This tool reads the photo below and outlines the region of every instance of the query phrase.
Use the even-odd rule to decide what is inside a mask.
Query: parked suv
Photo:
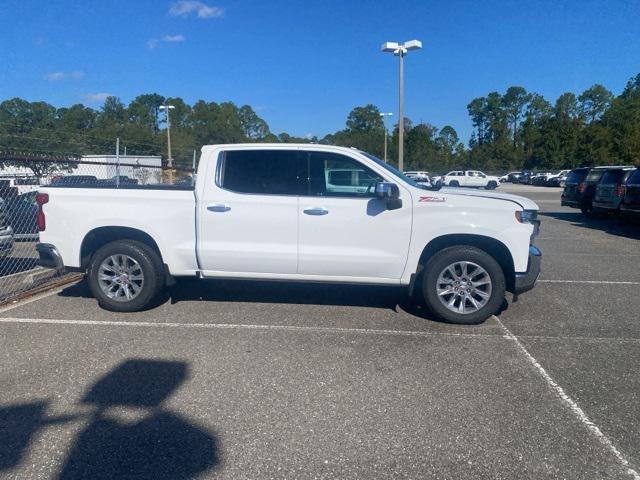
[[[593,211],[611,213],[618,213],[620,205],[624,196],[625,187],[627,180],[635,170],[631,168],[615,168],[613,169],[607,169],[596,186],[593,204]]]
[[[583,167],[572,170],[566,180],[564,190],[561,197],[561,205],[581,209],[582,213],[586,215],[593,213],[593,202],[595,195],[596,186],[604,174],[609,169],[624,168],[628,166],[604,166],[595,168]]]
[[[634,170],[632,170],[626,182],[624,193],[620,206],[620,211],[623,216],[629,218],[634,217],[639,220],[640,216],[640,166]]]

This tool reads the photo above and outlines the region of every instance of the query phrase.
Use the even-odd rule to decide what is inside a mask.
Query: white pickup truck
[[[498,187],[500,181],[499,177],[487,175],[480,171],[474,171],[467,170],[463,171],[452,171],[444,175],[440,179],[442,184],[451,187],[469,187],[484,188],[488,190],[492,190]]]
[[[412,295],[421,297],[435,315],[448,321],[468,324],[481,322],[500,309],[506,290],[518,294],[533,288],[540,270],[541,252],[531,244],[539,228],[537,204],[525,198],[504,194],[423,187],[374,156],[355,149],[309,144],[239,144],[203,146],[195,187],[126,185],[119,188],[52,186],[38,191],[40,242],[37,246],[42,266],[86,271],[90,288],[102,307],[113,311],[135,311],[147,307],[165,286],[173,284],[175,277],[197,276],[202,278],[259,279],[407,286]]]

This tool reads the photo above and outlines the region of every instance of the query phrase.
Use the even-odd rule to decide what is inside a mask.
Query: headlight
[[[521,223],[533,223],[533,221],[537,220],[538,211],[536,210],[524,210],[520,211],[516,211],[515,214],[516,219]]]
[[[534,230],[532,236],[537,236],[539,232],[540,224],[540,220],[538,220],[538,210],[523,210],[521,211],[516,211],[515,216],[518,222],[523,223],[528,223],[534,225]]]

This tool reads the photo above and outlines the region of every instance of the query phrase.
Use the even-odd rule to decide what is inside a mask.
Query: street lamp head
[[[387,116],[391,116],[394,114],[390,112],[386,112],[384,113],[380,113],[381,118],[382,117]]]
[[[381,51],[395,53],[400,47],[400,45],[396,42],[384,42],[381,47]]]
[[[416,50],[422,48],[422,42],[418,40],[412,40],[405,42],[403,45],[404,49],[409,50],[407,51]]]
[[[160,106],[159,107],[160,110],[169,109],[173,109],[176,107],[172,105],[162,105]]]

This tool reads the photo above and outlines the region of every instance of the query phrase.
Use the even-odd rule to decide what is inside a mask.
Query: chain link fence
[[[40,154],[0,150],[0,306],[43,289],[80,278],[80,274],[60,272],[39,266],[36,248],[39,238],[37,223],[38,209],[36,198],[39,188],[46,186],[85,188],[136,188],[136,186],[191,185],[195,182],[194,168],[164,168],[161,156],[137,155],[91,155],[81,156]]]

